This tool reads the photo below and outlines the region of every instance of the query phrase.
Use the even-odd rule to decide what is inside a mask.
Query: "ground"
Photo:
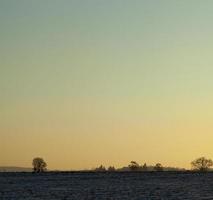
[[[34,200],[90,200],[146,200],[201,200],[213,199],[213,173],[200,173],[178,172],[151,172],[143,173],[139,172],[101,173],[46,173],[42,174],[22,173],[0,173],[0,200],[21,200],[25,199]]]

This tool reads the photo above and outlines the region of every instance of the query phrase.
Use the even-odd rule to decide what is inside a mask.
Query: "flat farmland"
[[[74,200],[121,200],[129,199],[136,200],[155,200],[159,199],[166,200],[185,200],[189,199],[192,200],[213,199],[213,173],[202,173],[180,172],[114,172],[110,173],[108,172],[104,173],[80,172],[62,172],[56,173],[48,172],[43,174],[21,173],[0,173],[0,200],[21,200],[25,199],[34,200],[69,200],[67,199]]]

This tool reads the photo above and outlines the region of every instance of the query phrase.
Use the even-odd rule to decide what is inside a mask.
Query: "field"
[[[46,173],[42,174],[22,173],[0,173],[0,200],[21,200],[25,199],[34,200],[44,200],[48,199],[53,200],[66,200],[70,199],[77,200],[87,200],[91,199],[104,200],[123,200],[127,199],[136,200],[165,200],[169,199],[174,200],[186,200],[188,199],[192,200],[213,199],[213,173],[201,173],[179,172],[162,172],[132,173],[128,172],[112,173],[87,173],[83,172],[81,173],[74,172],[72,173]]]

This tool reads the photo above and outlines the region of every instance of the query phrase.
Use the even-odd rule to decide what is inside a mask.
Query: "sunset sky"
[[[146,162],[149,166],[159,162],[163,165],[190,168],[190,162],[197,157],[204,156],[213,159],[213,11],[213,0],[187,0],[183,1],[173,0],[89,0],[0,0],[0,166],[22,166],[31,167],[32,158],[39,156],[44,158],[48,165],[48,169],[89,169],[102,164],[106,166],[113,165],[117,167],[126,166],[132,159],[142,164]]]

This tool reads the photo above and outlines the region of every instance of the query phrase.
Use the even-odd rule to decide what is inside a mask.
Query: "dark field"
[[[0,200],[21,200],[25,199],[36,200],[44,200],[48,199],[53,200],[64,200],[68,199],[79,200],[86,199],[84,200],[95,199],[99,200],[118,199],[151,200],[160,199],[165,200],[169,199],[176,200],[183,200],[187,199],[194,200],[200,200],[205,199],[213,200],[213,173],[201,173],[179,172],[158,172],[136,173],[125,172],[115,173],[76,173],[47,173],[43,174],[21,173],[0,173]]]

